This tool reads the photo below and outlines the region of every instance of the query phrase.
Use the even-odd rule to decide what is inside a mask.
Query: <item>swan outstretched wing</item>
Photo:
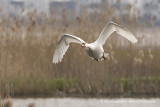
[[[132,33],[126,28],[113,22],[109,22],[104,28],[101,33],[100,35],[96,41],[97,42],[99,43],[97,44],[104,45],[107,39],[112,33],[116,31],[117,33],[126,38],[133,43],[137,43],[137,41],[138,41]]]
[[[69,47],[69,44],[72,42],[79,43],[80,44],[85,43],[81,38],[68,34],[64,34],[61,38],[55,50],[53,58],[53,63],[58,63],[60,61],[61,62],[63,57],[65,53]]]

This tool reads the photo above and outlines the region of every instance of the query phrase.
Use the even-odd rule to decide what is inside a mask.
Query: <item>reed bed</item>
[[[78,96],[83,97],[100,96],[107,97],[111,96],[115,97],[126,96],[138,97],[143,96],[151,96],[160,97],[160,50],[157,42],[155,42],[159,35],[159,31],[157,27],[148,28],[143,25],[150,25],[150,23],[139,23],[139,19],[135,17],[129,18],[129,13],[127,14],[122,24],[121,18],[115,16],[115,11],[111,11],[110,9],[114,10],[114,8],[104,3],[99,14],[99,12],[88,13],[85,9],[80,13],[81,17],[77,17],[73,14],[68,16],[67,11],[63,11],[58,18],[54,13],[47,17],[45,14],[36,14],[36,11],[28,13],[28,15],[22,17],[18,16],[10,16],[6,18],[1,17],[0,28],[0,98],[9,97],[19,97],[30,96],[34,97],[43,96]],[[69,49],[64,57],[62,62],[57,64],[53,64],[52,60],[55,47],[61,36],[65,33],[69,33],[80,37],[89,43],[95,41],[105,25],[108,21],[113,21],[126,27],[137,37],[139,41],[138,44],[132,44],[122,37],[119,36],[115,33],[109,38],[104,46],[106,52],[110,54],[107,60],[102,62],[97,62],[88,57],[84,49],[77,44],[73,45],[71,44]],[[151,23],[155,23],[152,19]]]

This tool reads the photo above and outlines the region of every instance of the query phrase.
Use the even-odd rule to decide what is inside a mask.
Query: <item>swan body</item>
[[[72,42],[81,44],[81,47],[84,47],[86,51],[89,56],[97,61],[101,61],[107,59],[105,58],[109,55],[108,53],[104,53],[103,45],[104,45],[108,37],[114,32],[116,32],[122,36],[126,38],[133,43],[137,43],[138,41],[132,33],[126,28],[113,22],[109,22],[104,28],[100,34],[100,35],[96,41],[92,43],[89,43],[91,44],[85,42],[85,41],[80,38],[69,34],[65,34],[61,37],[60,41],[59,41],[54,53],[53,59],[53,63],[56,63],[61,62],[63,57],[65,53],[69,47],[69,44]]]
[[[98,43],[92,43],[90,44],[86,44],[85,49],[88,55],[92,58],[96,60],[100,59],[103,55],[104,51],[103,47],[102,46],[97,44]]]

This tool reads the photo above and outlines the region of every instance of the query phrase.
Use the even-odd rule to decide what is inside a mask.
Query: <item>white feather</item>
[[[109,22],[104,28],[100,34],[99,38],[95,41],[99,43],[97,44],[104,45],[107,39],[112,33],[116,31],[117,33],[126,38],[133,43],[137,43],[137,41],[138,41],[130,31],[126,28],[122,26],[112,22]]]
[[[65,53],[69,47],[69,44],[72,42],[79,43],[80,44],[85,43],[82,39],[72,35],[68,34],[64,34],[61,38],[55,50],[53,58],[53,63],[56,63],[61,62]]]

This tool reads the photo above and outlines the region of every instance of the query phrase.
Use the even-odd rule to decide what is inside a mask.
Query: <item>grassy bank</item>
[[[25,85],[16,85],[20,83],[19,82],[11,84],[14,86],[10,89],[15,93],[11,95],[14,97],[159,97],[160,95],[159,91],[160,89],[160,77],[154,77],[146,78],[148,77],[144,77],[140,79],[138,78],[115,78],[98,81],[102,83],[98,83],[98,84],[95,82],[83,83],[81,82],[77,79],[66,79],[62,78],[52,79],[48,79],[47,81],[32,79],[33,80],[29,80],[23,83]]]
[[[88,14],[85,10],[81,13],[81,17],[69,16],[64,12],[61,14],[62,18],[57,18],[54,14],[49,17],[43,14],[38,15],[36,12],[31,13],[24,17],[15,16],[11,16],[11,18],[5,18],[1,17],[2,20],[0,24],[0,94],[1,98],[11,96],[11,97],[36,96],[79,96],[83,97],[90,96],[102,96],[106,97],[111,96],[136,96],[153,96],[160,97],[160,51],[159,47],[155,41],[159,34],[159,30],[154,27],[148,30],[148,28],[143,26],[148,23],[139,24],[137,19],[126,17],[124,23],[120,23],[122,19],[114,17],[114,12],[110,12],[109,6],[104,5],[103,9],[107,10],[107,12]],[[52,64],[53,53],[57,43],[62,34],[69,33],[80,37],[89,43],[95,41],[106,23],[111,20],[127,27],[139,40],[138,44],[132,44],[122,37],[118,37],[115,32],[107,41],[104,47],[106,52],[110,54],[109,58],[105,61],[101,62],[97,62],[88,57],[83,48],[82,48],[77,44],[71,45],[62,62],[58,64]]]

